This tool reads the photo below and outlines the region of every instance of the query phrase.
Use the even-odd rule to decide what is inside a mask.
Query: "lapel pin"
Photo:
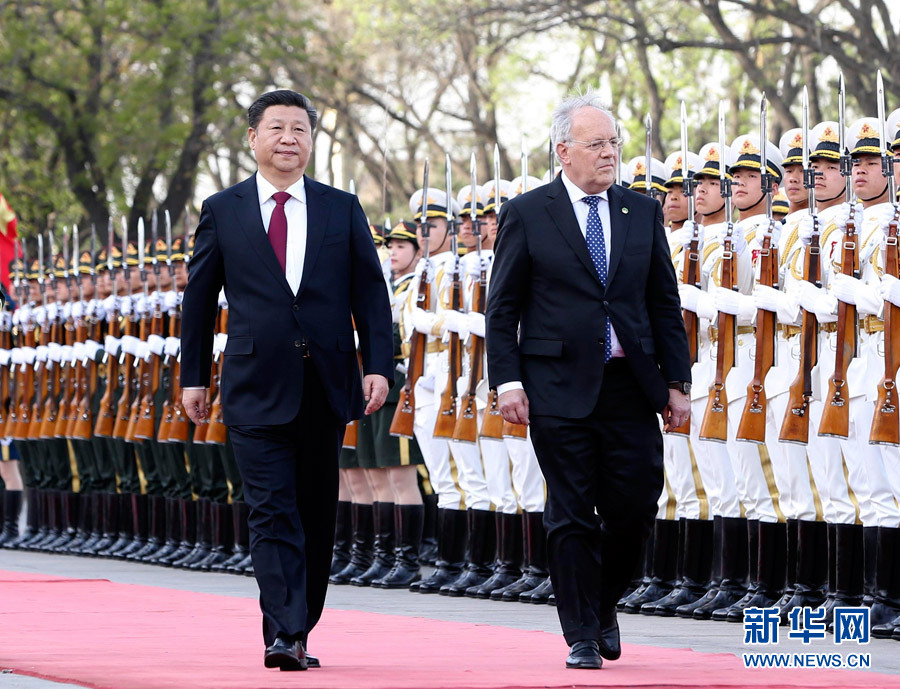
[[[621,212],[624,214],[628,214],[629,213],[629,209],[627,207],[623,207]]]

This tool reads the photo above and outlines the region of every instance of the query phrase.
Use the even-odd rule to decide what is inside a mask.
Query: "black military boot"
[[[519,597],[520,602],[536,604],[549,604],[554,594],[551,578],[549,576],[537,587],[531,591],[523,592]]]
[[[396,544],[394,517],[394,503],[377,501],[373,505],[373,519],[374,533],[373,556],[371,564],[366,571],[350,579],[350,584],[354,586],[369,586],[374,580],[383,578],[389,574],[394,565],[394,551]]]
[[[196,503],[196,526],[193,549],[180,559],[173,561],[172,566],[180,568],[188,568],[193,564],[206,558],[210,552],[212,537],[212,504],[209,499],[201,498]]]
[[[800,520],[797,524],[797,546],[796,569],[794,576],[793,595],[786,601],[779,601],[781,626],[789,624],[789,614],[792,609],[805,607],[818,608],[824,602],[828,573],[828,553],[827,524],[823,522]]]
[[[373,505],[367,504],[353,503],[352,507],[353,541],[350,561],[344,569],[329,578],[330,583],[340,585],[349,584],[351,579],[366,572],[371,565],[373,556],[374,526]]]
[[[3,506],[3,518],[2,533],[0,533],[0,547],[11,548],[18,539],[19,535],[19,517],[21,512],[23,497],[23,491],[19,490],[5,490]]]
[[[438,540],[437,535],[439,528],[439,520],[438,497],[436,494],[428,494],[423,496],[424,512],[423,533],[419,553],[419,564],[434,566],[436,562],[438,547]]]
[[[333,576],[342,570],[349,563],[350,557],[350,551],[352,543],[352,503],[349,501],[339,501],[337,507],[335,534],[335,542],[333,552],[332,566],[330,574]]]
[[[850,524],[836,524],[835,529],[835,538],[836,551],[834,597],[826,601],[824,622],[828,625],[829,631],[833,622],[834,607],[854,607],[860,605],[863,592],[864,534],[862,525]]]
[[[680,559],[681,572],[678,585],[665,597],[657,601],[643,604],[641,613],[667,617],[674,616],[679,606],[687,606],[699,600],[705,593],[712,577],[714,526],[713,520],[683,519],[681,526],[683,544]]]
[[[59,531],[57,519],[57,510],[59,495],[59,491],[55,490],[43,490],[42,519],[42,525],[43,533],[41,537],[29,543],[26,548],[32,550],[42,551],[46,550],[46,546],[51,543],[59,537]],[[41,531],[39,528],[39,535]]]
[[[710,619],[714,611],[727,608],[742,598],[745,592],[748,573],[748,523],[746,518],[722,518],[720,564],[721,577],[713,595],[703,603],[692,610],[691,618],[704,620]],[[676,610],[676,615],[683,616],[680,608]]]
[[[655,519],[654,526],[653,548],[650,575],[650,582],[640,594],[629,598],[623,607],[623,611],[630,614],[638,614],[645,603],[651,603],[661,599],[670,593],[675,588],[678,553],[678,542],[679,522],[674,520]]]
[[[128,560],[144,562],[158,550],[162,547],[165,539],[165,496],[151,495],[149,498],[149,534],[143,547],[128,556]]]
[[[117,503],[117,519],[116,528],[117,536],[115,540],[108,548],[97,553],[99,557],[112,557],[125,549],[132,543],[134,536],[134,519],[132,511],[132,500],[130,494],[115,494],[115,499]]]
[[[179,499],[180,522],[181,530],[177,537],[179,541],[177,549],[166,557],[159,560],[157,564],[168,567],[190,554],[195,546],[197,530],[197,503],[191,498]]]
[[[38,489],[32,488],[28,488],[26,496],[26,526],[24,530],[20,532],[17,538],[7,543],[6,548],[15,549],[21,548],[23,544],[34,538],[39,528],[40,508],[38,494]]]
[[[775,605],[784,588],[787,570],[787,524],[781,523],[759,522],[757,585],[754,595],[744,604],[744,608],[731,610],[725,619],[730,622],[743,622],[744,617],[743,610],[748,607],[767,608]]]
[[[506,588],[519,580],[522,575],[521,565],[523,558],[523,517],[517,513],[496,513],[495,518],[496,562],[493,573],[482,585],[466,588],[465,595],[472,598],[489,599],[495,591]]]
[[[90,550],[90,554],[96,556],[110,548],[117,539],[118,511],[120,502],[117,494],[110,492],[100,493],[101,515],[101,538],[96,541]]]
[[[80,503],[78,494],[71,491],[65,491],[62,495],[62,526],[60,538],[51,545],[54,552],[69,553],[72,543],[76,541],[79,534],[79,509]]]
[[[232,506],[234,537],[233,555],[221,564],[213,568],[214,571],[227,571],[233,574],[243,574],[242,570],[239,566],[249,554],[249,525],[248,521],[249,507],[244,501],[235,501]]]
[[[467,534],[467,514],[465,510],[441,509],[438,513],[438,553],[435,571],[427,578],[410,585],[410,590],[428,594],[438,593],[441,587],[456,580],[462,572],[465,561]]]
[[[114,558],[124,559],[133,553],[143,548],[149,535],[149,500],[147,495],[135,493],[130,495],[130,512],[132,520],[132,530],[133,536],[130,543],[122,549],[114,553]]]
[[[635,564],[635,571],[631,581],[625,591],[620,598],[616,605],[617,611],[623,611],[627,603],[633,599],[641,595],[646,588],[651,584],[652,555],[653,551],[655,534],[652,529],[649,536],[644,542],[641,555],[637,560]]]
[[[468,539],[466,554],[466,562],[462,572],[454,581],[447,583],[440,587],[439,594],[454,597],[464,596],[468,588],[482,585],[493,573],[494,558],[496,551],[496,538],[495,513],[489,510],[481,510],[471,509],[466,511],[467,515]]]
[[[69,553],[79,555],[81,549],[89,537],[92,527],[92,516],[88,496],[79,493],[74,496],[78,504],[78,519],[75,538],[68,544],[67,548]]]
[[[393,589],[408,588],[412,583],[421,580],[420,568],[418,556],[422,534],[424,517],[424,505],[395,505],[394,515],[397,544],[394,554],[395,558],[393,568],[384,578],[374,580],[371,585],[376,588]]]
[[[524,512],[522,516],[523,562],[523,572],[519,579],[505,587],[492,591],[490,595],[491,600],[501,600],[507,602],[519,601],[520,595],[532,591],[542,584],[549,576],[547,560],[547,551],[546,534],[543,524],[543,512]]]
[[[863,530],[864,546],[863,594],[861,604],[867,607],[871,607],[875,601],[876,593],[876,576],[878,553],[878,527],[874,526],[864,526]]]
[[[900,615],[900,528],[886,527],[877,527],[877,555],[875,579],[875,600],[870,610],[870,621],[872,634],[879,638],[889,638],[893,632],[894,622]],[[874,633],[877,626],[879,633]]]
[[[147,558],[146,562],[150,564],[163,564],[163,561],[170,557],[179,547],[182,528],[180,502],[177,498],[173,498],[165,497],[165,513],[166,517],[165,538],[164,542],[161,548]]]
[[[96,545],[103,538],[103,513],[102,498],[101,493],[95,492],[79,495],[82,502],[82,510],[89,515],[85,521],[88,532],[84,540],[77,548],[77,554],[87,556],[93,557],[97,555]]]
[[[211,567],[226,560],[231,554],[230,548],[233,541],[232,506],[226,503],[212,503],[211,520],[211,527],[212,543],[208,556],[192,564],[187,568],[197,571],[210,571]]]
[[[775,603],[775,607],[781,609],[786,606],[796,593],[796,576],[798,568],[798,554],[799,544],[798,542],[799,520],[795,519],[786,519],[787,529],[786,577],[781,598]]]
[[[758,568],[759,560],[758,556],[759,540],[759,521],[755,519],[746,520],[748,537],[747,544],[747,576],[745,580],[746,589],[744,595],[732,604],[714,611],[709,619],[716,621],[727,621],[727,616],[736,609],[741,611],[755,594],[758,583]]]

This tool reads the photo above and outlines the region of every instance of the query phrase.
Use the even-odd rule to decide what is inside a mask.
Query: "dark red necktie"
[[[287,223],[285,211],[285,203],[292,197],[289,193],[282,191],[272,195],[276,205],[271,217],[268,232],[268,239],[284,272],[286,265]]]

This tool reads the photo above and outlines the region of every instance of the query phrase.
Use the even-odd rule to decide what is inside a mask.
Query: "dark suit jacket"
[[[667,381],[690,381],[690,361],[674,271],[662,222],[662,208],[657,201],[614,184],[609,190],[611,242],[607,289],[599,280],[561,177],[554,181],[507,202],[502,206],[486,314],[488,366],[491,388],[515,380],[523,381],[532,414],[584,418],[594,409],[599,395],[604,371],[605,327],[604,316],[608,313],[617,336],[644,394],[660,412],[668,401]]]
[[[363,371],[393,379],[393,348],[390,306],[382,272],[365,216],[355,196],[305,178],[307,217],[307,244],[301,284],[296,295],[292,293],[263,226],[255,176],[208,198],[202,207],[183,305],[181,382],[183,386],[209,386],[217,296],[223,285],[229,307],[228,336],[222,382],[224,422],[228,425],[276,425],[290,422],[299,411],[303,386],[303,353],[307,348],[324,386],[331,409],[344,423],[363,415],[362,387],[353,332],[353,321],[359,334]]]

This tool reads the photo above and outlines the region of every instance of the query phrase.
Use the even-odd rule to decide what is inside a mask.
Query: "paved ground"
[[[416,594],[405,591],[387,591],[347,586],[331,586],[326,603],[328,607],[479,623],[559,633],[556,609],[551,607]],[[118,561],[0,550],[0,569],[49,574],[78,578],[105,578],[116,582],[147,585],[232,596],[257,597],[257,588],[254,579],[222,574],[197,573]],[[622,637],[625,642],[668,647],[689,647],[697,651],[739,654],[749,651],[743,644],[742,625],[619,614]],[[799,641],[787,639],[783,632],[781,644],[761,650],[833,653],[866,652],[871,654],[872,671],[900,674],[900,641],[874,640],[867,647],[835,646],[831,637],[805,646]],[[7,674],[0,674],[0,689],[56,689],[73,686]]]

